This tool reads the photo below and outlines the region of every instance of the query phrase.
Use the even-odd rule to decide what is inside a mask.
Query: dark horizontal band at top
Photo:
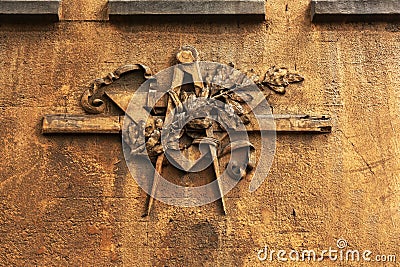
[[[60,4],[60,0],[0,0],[0,15],[58,15],[59,8]]]
[[[348,20],[360,21],[383,20],[400,20],[400,1],[396,0],[312,0],[311,7],[311,17],[312,21],[316,22]]]
[[[111,16],[116,15],[141,15],[145,14],[152,15],[229,15],[265,14],[265,0],[109,0],[109,13]]]

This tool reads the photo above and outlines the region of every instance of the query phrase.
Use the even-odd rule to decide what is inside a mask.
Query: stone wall
[[[10,22],[2,21],[0,25],[0,124],[0,249],[0,266],[278,266],[280,262],[259,262],[256,253],[266,245],[271,249],[322,250],[336,247],[336,240],[344,238],[351,249],[370,250],[375,254],[400,254],[400,159],[400,120],[398,116],[400,105],[400,27],[398,23],[375,22],[311,24],[309,0],[269,0],[266,4],[266,22],[242,17],[167,18],[147,17],[118,21],[107,21],[107,4],[105,0],[63,0],[61,7],[61,21],[52,23]],[[201,59],[226,63],[232,62],[242,70],[252,69],[261,74],[273,65],[293,68],[305,77],[305,82],[291,87],[285,95],[273,95],[270,99],[275,113],[312,114],[330,114],[334,123],[333,133],[325,135],[301,134],[278,134],[274,163],[264,184],[254,193],[248,192],[249,179],[243,181],[226,197],[228,216],[222,216],[219,202],[196,208],[180,208],[156,202],[150,217],[142,218],[146,195],[128,174],[121,147],[121,138],[116,135],[62,135],[42,136],[41,119],[45,114],[60,113],[85,114],[78,102],[82,93],[92,80],[129,63],[142,63],[158,71],[170,66],[177,49],[184,44],[191,44],[199,50]],[[355,262],[332,262],[327,259],[319,266],[360,266]],[[308,263],[292,263],[294,267]]]

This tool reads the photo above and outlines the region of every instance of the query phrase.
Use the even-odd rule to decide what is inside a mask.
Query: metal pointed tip
[[[249,188],[249,192],[252,193],[258,189],[259,187],[259,185],[253,182],[251,184],[250,182]]]

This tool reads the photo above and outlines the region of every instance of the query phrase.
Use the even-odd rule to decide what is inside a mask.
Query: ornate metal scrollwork
[[[105,105],[102,99],[104,92],[104,87],[111,84],[122,76],[135,71],[142,71],[143,75],[146,80],[152,77],[152,72],[149,67],[141,64],[136,64],[132,65],[125,65],[110,73],[104,78],[96,79],[87,90],[85,90],[81,98],[81,105],[85,111],[92,114],[96,114],[103,113],[105,109]]]

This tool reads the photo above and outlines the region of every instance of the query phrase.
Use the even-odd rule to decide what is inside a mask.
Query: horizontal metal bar
[[[121,133],[124,116],[106,116],[84,115],[77,115],[60,114],[56,115],[48,115],[44,117],[42,125],[42,133],[46,134],[57,133],[93,133],[116,134]],[[277,114],[272,116],[258,116],[250,121],[250,124],[245,126],[247,131],[266,131],[289,132],[312,132],[327,133],[331,132],[332,126],[330,117],[325,115],[319,116],[299,115],[281,114]]]
[[[123,117],[117,116],[104,116],[82,115],[74,115],[60,114],[58,115],[47,115],[43,118],[42,129],[42,134],[61,133],[89,133],[116,134],[121,132],[122,126],[121,121],[123,121]]]

